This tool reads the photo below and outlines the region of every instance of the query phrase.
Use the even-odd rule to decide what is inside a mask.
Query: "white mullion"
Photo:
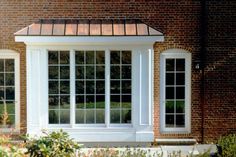
[[[109,127],[110,123],[110,52],[107,48],[105,51],[105,123],[106,127]]]
[[[96,116],[96,111],[97,113],[96,107],[97,103],[96,102],[96,51],[94,51],[94,66],[93,64],[94,68],[94,80],[93,78],[94,84],[94,123],[96,124],[97,117]]]
[[[120,109],[119,107],[120,115],[120,125],[122,122],[122,104],[121,106],[122,100],[122,56],[123,54],[121,50],[120,52],[120,66],[119,64],[120,68],[120,80],[119,78],[120,84]]]
[[[75,52],[74,50],[70,50],[70,123],[72,128],[74,128],[75,122],[75,114],[76,116],[75,109],[75,105],[76,101],[75,103],[76,98],[75,91]]]
[[[176,75],[176,68],[177,70],[176,65],[177,60],[175,57],[174,62],[174,100],[173,98],[174,102],[174,127],[176,127],[176,87],[177,89],[176,82],[176,78],[177,80]]]
[[[84,107],[83,111],[84,113],[84,124],[86,124],[86,114],[87,110],[86,105],[86,100],[87,96],[86,89],[86,80],[87,82],[86,77],[86,72],[87,68],[86,61],[86,51],[83,51],[84,57]]]
[[[60,88],[61,82],[60,78],[61,80],[60,68],[61,70],[60,59],[61,52],[59,51],[57,51],[58,55],[58,99],[59,97],[58,101],[59,99],[58,104],[59,102],[58,106],[59,104],[59,109],[57,109],[58,111],[58,116],[59,120],[58,118],[58,124],[62,124],[60,122],[60,113],[61,103],[60,105],[61,99],[60,90],[61,86]]]

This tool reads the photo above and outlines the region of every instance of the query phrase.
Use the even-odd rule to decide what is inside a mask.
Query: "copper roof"
[[[66,20],[57,19],[53,19],[51,20],[39,20],[38,22],[31,24],[31,25],[24,28],[15,33],[14,35],[19,36],[156,36],[163,35],[162,33],[144,23],[143,23],[139,20],[122,20],[118,19],[100,20],[78,19],[79,20],[64,19]]]

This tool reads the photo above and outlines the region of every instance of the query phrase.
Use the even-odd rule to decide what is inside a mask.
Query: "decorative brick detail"
[[[40,19],[70,18],[82,18],[101,19],[118,18],[139,19],[163,33],[165,37],[165,42],[161,43],[156,43],[154,47],[155,52],[154,73],[154,129],[156,138],[196,138],[199,142],[201,139],[201,125],[200,90],[200,71],[192,68],[192,93],[191,134],[161,134],[159,131],[159,118],[160,114],[159,107],[159,73],[160,53],[169,48],[180,48],[188,50],[192,55],[193,61],[199,58],[200,48],[200,37],[199,33],[200,21],[200,9],[201,11],[200,1],[172,0],[152,0],[148,1],[144,0],[96,0],[83,0],[79,1],[75,0],[60,0],[48,1],[36,0],[32,1],[24,0],[19,1],[15,0],[0,0],[0,49],[11,49],[20,53],[20,79],[21,91],[20,96],[22,133],[26,132],[26,52],[24,43],[14,43],[14,33],[24,27]],[[206,66],[205,77],[205,103],[204,107],[205,113],[205,130],[204,135],[205,141],[212,141],[222,135],[232,132],[236,132],[236,41],[236,9],[236,1],[227,1],[209,0],[207,3],[207,13],[208,11],[207,22],[208,34],[206,34],[207,42]]]

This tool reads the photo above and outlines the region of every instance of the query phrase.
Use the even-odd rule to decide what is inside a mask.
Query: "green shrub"
[[[27,152],[25,153],[30,155],[30,157],[71,157],[76,155],[76,151],[80,148],[80,145],[72,139],[70,139],[68,133],[64,132],[61,130],[58,132],[53,132],[49,134],[48,135],[45,131],[44,134],[46,135],[39,138],[32,138],[26,137],[26,146]]]
[[[236,157],[236,134],[229,134],[231,135],[224,136],[219,139],[217,143],[218,143],[219,147],[220,145],[222,149],[222,156],[225,157]]]

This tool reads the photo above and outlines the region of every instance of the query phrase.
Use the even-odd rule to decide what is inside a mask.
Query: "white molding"
[[[15,127],[13,128],[0,128],[1,131],[6,132],[13,132],[11,131],[18,133],[20,130],[20,103],[21,105],[20,98],[20,54],[17,52],[13,50],[5,49],[0,49],[0,59],[14,59],[14,71],[15,75],[14,79],[15,87]]]
[[[180,49],[170,49],[163,51],[160,55],[160,129],[161,133],[170,133],[181,134],[190,133],[191,131],[191,61],[191,53],[188,52],[188,51]],[[166,128],[165,125],[165,99],[165,59],[167,58],[185,58],[185,127],[183,128]]]
[[[85,36],[81,37],[77,36],[76,37],[72,36],[68,37],[69,36],[15,36],[15,41],[18,42],[23,42],[28,45],[53,45],[51,44],[60,45],[108,45],[112,45],[117,44],[115,45],[121,44],[128,45],[132,44],[137,45],[148,45],[152,44],[152,45],[156,42],[163,42],[164,40],[164,36],[114,36],[105,36],[107,37],[101,36]]]

